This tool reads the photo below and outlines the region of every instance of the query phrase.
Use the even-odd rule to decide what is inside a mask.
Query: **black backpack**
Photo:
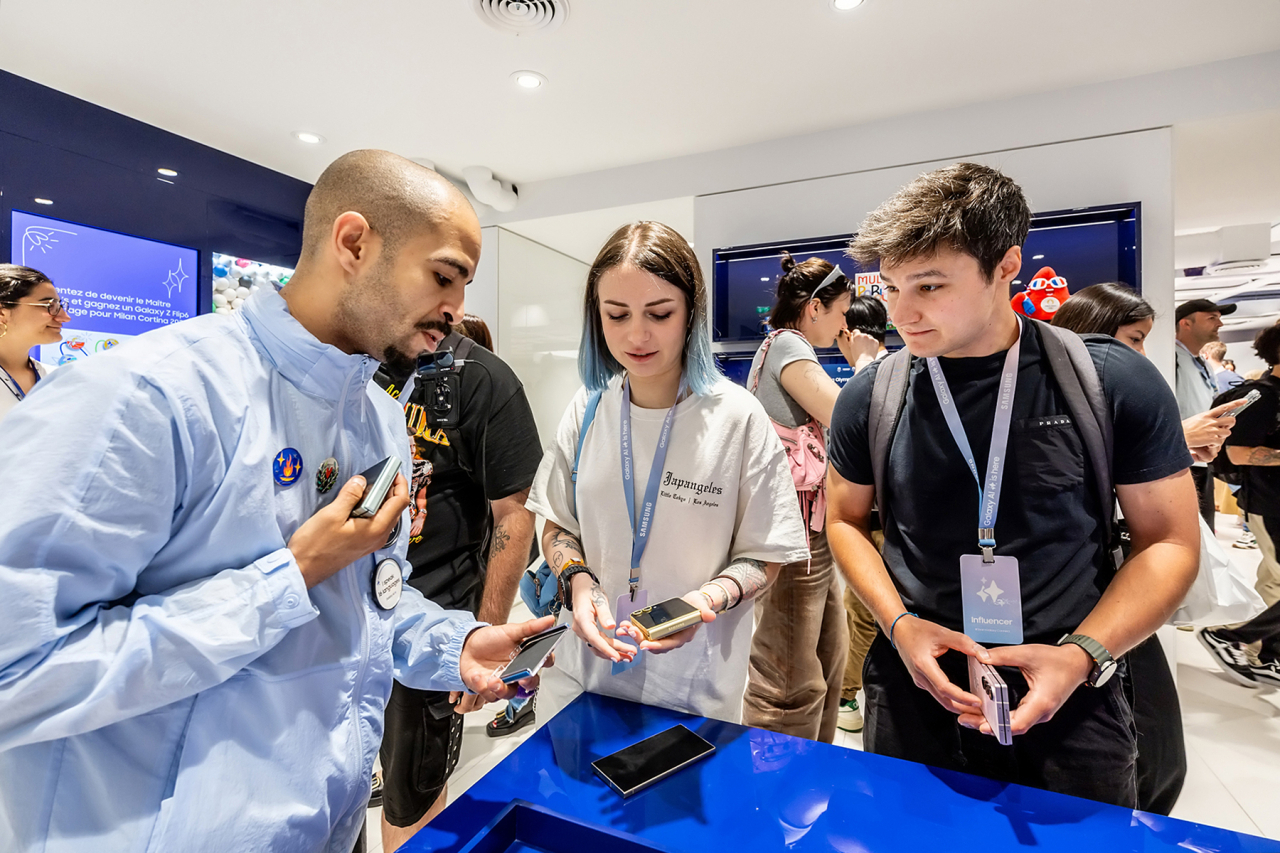
[[[1208,465],[1212,476],[1232,486],[1244,486],[1243,472],[1240,467],[1231,462],[1228,457],[1227,449],[1225,445],[1218,454]],[[1213,400],[1211,408],[1239,399],[1255,388],[1261,392],[1268,388],[1274,390],[1274,386],[1263,380],[1247,380],[1217,395]]]
[[[1106,336],[1084,336],[1034,320],[1028,320],[1038,331],[1053,375],[1065,399],[1075,425],[1082,439],[1087,459],[1094,472],[1103,519],[1104,534],[1114,565],[1109,567],[1113,572],[1121,564],[1120,543],[1115,518],[1115,495],[1112,477],[1113,437],[1111,415],[1095,366],[1083,341],[1093,338],[1110,339]],[[868,422],[868,436],[881,521],[887,526],[887,505],[878,497],[886,493],[888,456],[899,417],[905,405],[912,361],[910,353],[904,348],[887,357],[879,366],[874,382]]]

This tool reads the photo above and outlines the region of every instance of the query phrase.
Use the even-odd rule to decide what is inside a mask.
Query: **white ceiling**
[[[609,236],[622,225],[643,220],[656,221],[667,225],[690,241],[694,241],[694,198],[687,197],[507,223],[502,227],[561,252],[585,264],[590,265]]]
[[[1174,125],[1174,197],[1176,229],[1178,233],[1253,223],[1280,223],[1280,111],[1267,111],[1206,121]]]
[[[309,181],[340,152],[371,145],[430,160],[456,175],[466,165],[485,164],[505,179],[534,181],[855,124],[883,117],[1051,90],[1274,50],[1280,46],[1280,2],[1273,0],[1081,0],[1053,3],[1012,0],[870,0],[852,13],[837,13],[826,0],[574,0],[566,23],[551,33],[516,37],[488,29],[467,0],[220,0],[216,2],[161,2],[150,0],[0,0],[0,68]],[[533,93],[517,90],[508,77],[518,68],[540,71],[550,83]],[[291,137],[299,128],[323,134],[327,144],[308,148]]]

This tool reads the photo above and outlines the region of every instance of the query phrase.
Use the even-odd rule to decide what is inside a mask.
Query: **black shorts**
[[[427,705],[447,702],[448,694],[408,688],[395,681],[385,714],[385,728],[380,753],[384,787],[382,812],[389,824],[400,827],[411,826],[424,816],[443,791],[448,778],[458,763],[462,740],[463,716],[452,712],[443,719],[436,719]]]

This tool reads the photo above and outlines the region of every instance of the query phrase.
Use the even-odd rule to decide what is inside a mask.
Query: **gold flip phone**
[[[645,639],[651,641],[655,641],[702,622],[701,611],[681,598],[673,598],[634,612],[630,615],[631,624],[635,625]]]

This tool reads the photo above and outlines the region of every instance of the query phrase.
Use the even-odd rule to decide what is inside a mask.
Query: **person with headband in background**
[[[29,354],[37,345],[58,343],[61,339],[61,327],[71,319],[52,283],[43,273],[28,267],[10,264],[0,264],[0,385],[0,419],[25,398],[50,369]]]
[[[543,459],[527,505],[546,520],[541,542],[549,565],[559,578],[565,620],[581,642],[562,642],[556,651],[556,668],[545,676],[539,694],[539,713],[549,717],[584,690],[732,722],[741,721],[753,626],[753,603],[776,578],[780,565],[807,557],[805,533],[784,451],[762,407],[747,391],[721,376],[713,363],[703,273],[689,244],[674,230],[657,222],[640,222],[619,228],[606,242],[588,271],[579,370],[586,387],[574,397]],[[677,597],[696,609],[701,621],[657,641],[643,640],[628,619],[637,611]]]
[[[760,401],[786,451],[809,541],[810,558],[782,566],[778,579],[759,602],[760,613],[752,644],[750,673],[745,701],[744,722],[751,726],[829,743],[834,740],[848,641],[848,629],[838,581],[824,534],[826,456],[824,435],[839,388],[819,363],[815,349],[839,344],[851,368],[856,362],[843,316],[850,303],[850,281],[839,268],[816,256],[799,263],[784,251],[770,323],[773,328],[755,354],[746,384]]]

